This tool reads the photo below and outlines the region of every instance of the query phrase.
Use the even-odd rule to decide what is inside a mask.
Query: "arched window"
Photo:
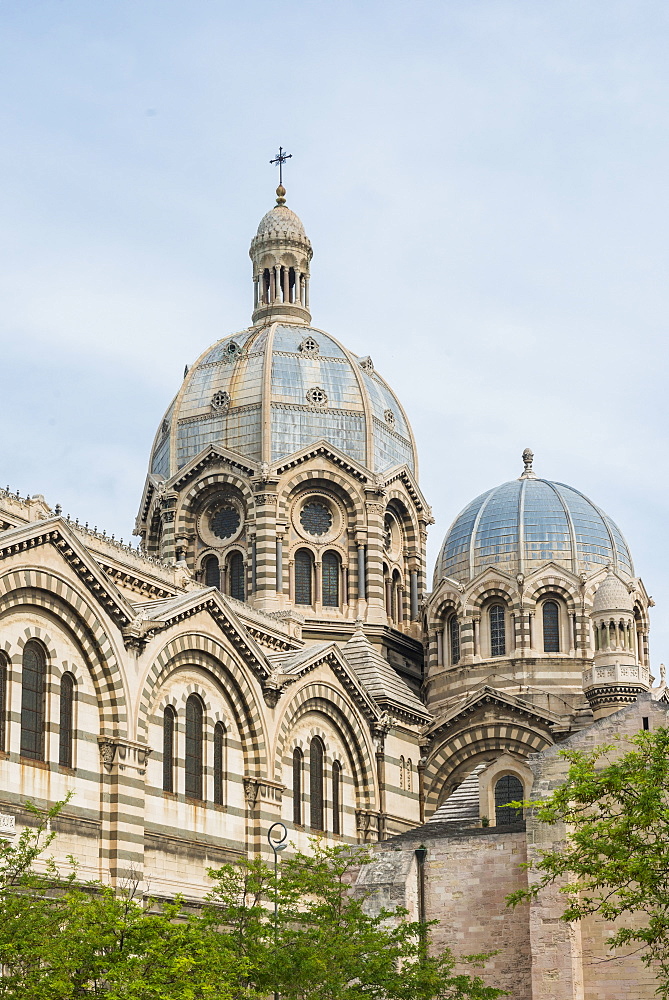
[[[246,596],[245,579],[245,568],[242,554],[237,551],[230,554],[228,561],[229,591],[231,597],[240,601],[244,601]]]
[[[454,614],[449,620],[448,630],[450,649],[450,662],[452,666],[458,664],[460,657],[460,625],[457,617]]]
[[[198,695],[193,694],[188,697],[186,704],[185,772],[185,793],[187,797],[203,800],[203,707],[202,702]]]
[[[403,756],[401,756],[399,762],[399,784],[400,790],[404,790],[405,786],[405,760]]]
[[[62,675],[60,687],[59,722],[59,766],[71,768],[73,764],[74,709],[75,689],[75,678],[71,673],[67,672]]]
[[[505,632],[505,607],[501,604],[495,604],[490,607],[489,613],[490,627],[490,638],[491,656],[497,656],[504,655],[506,651]]]
[[[302,787],[303,755],[301,749],[296,747],[293,751],[292,770],[293,768],[293,823],[296,825],[301,825],[303,821],[302,814]]]
[[[42,646],[31,639],[24,647],[22,662],[21,738],[20,747],[21,756],[37,760],[44,760],[45,700],[46,674],[46,659]]]
[[[210,555],[205,559],[204,566],[205,586],[220,588],[220,569],[219,562],[216,556]]]
[[[165,709],[163,717],[163,790],[167,792],[174,792],[175,751],[176,735],[176,724],[177,718],[175,709],[168,705]]]
[[[6,751],[7,727],[8,691],[8,665],[7,660],[4,654],[0,654],[0,751]]]
[[[412,775],[413,767],[411,759],[407,759],[405,767],[406,768],[405,775],[405,788],[408,792],[412,792]]]
[[[214,793],[214,803],[220,805],[224,805],[224,756],[225,736],[226,732],[223,723],[217,722],[214,728],[213,769]]]
[[[328,607],[339,607],[340,600],[339,595],[340,565],[340,559],[336,552],[328,551],[323,555],[322,562],[322,605]]]
[[[324,746],[319,737],[315,736],[311,741],[310,748],[310,825],[313,830],[324,831]]]
[[[559,626],[559,608],[557,603],[551,599],[544,602],[542,610],[543,632],[543,643],[545,652],[560,652]]]
[[[332,797],[333,819],[333,834],[337,835],[341,835],[341,803],[342,793],[342,766],[338,761],[334,761],[332,767]]]
[[[524,797],[523,787],[521,781],[513,775],[506,775],[499,779],[495,786],[495,796],[496,826],[508,826],[522,820],[522,809],[516,809],[509,806],[509,802],[522,801]]]
[[[401,588],[401,579],[398,571],[394,570],[392,576],[391,607],[391,618],[395,624],[400,624],[403,620],[404,616],[403,601],[403,592]]]
[[[295,603],[302,605],[312,605],[313,558],[311,552],[305,549],[300,549],[296,554],[294,567],[295,589]]]

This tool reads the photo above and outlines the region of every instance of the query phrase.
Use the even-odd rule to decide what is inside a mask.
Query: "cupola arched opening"
[[[553,599],[548,599],[543,602],[542,607],[542,616],[543,648],[544,652],[560,652],[560,608],[557,601]]]
[[[491,657],[506,655],[506,610],[505,605],[499,602],[492,603],[488,610],[488,614],[490,634],[490,653]]]
[[[302,751],[299,747],[295,747],[293,751],[292,760],[293,790],[293,823],[298,826],[302,825],[303,821],[302,806],[302,800],[303,790],[302,786],[303,764],[303,755]]]
[[[220,567],[218,558],[214,555],[210,555],[205,558],[204,563],[204,582],[207,587],[215,587],[220,589]]]
[[[224,805],[225,801],[225,742],[226,732],[224,724],[219,721],[214,725],[213,758],[213,799],[215,804],[220,805]]]
[[[163,758],[162,763],[163,777],[162,786],[164,791],[171,793],[175,791],[174,783],[177,718],[176,710],[169,704],[165,709],[163,715]]]
[[[228,556],[227,563],[228,591],[231,597],[240,601],[245,601],[246,597],[245,574],[244,560],[241,552],[235,550]]]

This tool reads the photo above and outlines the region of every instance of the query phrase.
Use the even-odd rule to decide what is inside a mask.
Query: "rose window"
[[[313,536],[320,536],[325,534],[331,529],[333,522],[332,514],[329,508],[321,502],[312,501],[305,504],[302,508],[300,514],[300,521],[302,526],[307,533]]]
[[[319,387],[315,387],[308,390],[306,394],[307,401],[312,404],[320,406],[325,406],[328,401],[327,395],[323,389]]]
[[[211,405],[214,410],[224,410],[228,408],[230,403],[230,395],[226,392],[222,391],[218,391],[212,396]]]
[[[240,522],[240,515],[237,509],[231,505],[225,505],[217,509],[211,517],[209,525],[212,534],[221,539],[227,539],[233,536],[239,528]]]

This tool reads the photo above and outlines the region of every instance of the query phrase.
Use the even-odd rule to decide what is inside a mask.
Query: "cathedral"
[[[199,899],[207,887],[206,868],[268,849],[267,830],[280,820],[301,849],[315,833],[334,843],[369,843],[382,859],[421,830],[420,839],[466,830],[479,853],[486,837],[518,836],[522,817],[506,803],[531,794],[538,758],[649,697],[649,599],[618,525],[578,489],[541,477],[528,448],[506,482],[472,500],[448,529],[432,574],[426,564],[426,537],[433,519],[419,482],[417,447],[406,412],[370,356],[359,356],[312,322],[309,288],[312,245],[282,186],[252,240],[252,325],[207,347],[190,366],[158,425],[135,526],[138,548],[66,518],[43,499],[0,491],[0,829],[7,837],[31,820],[23,803],[51,804],[74,793],[57,822],[57,853],[77,856],[83,876],[116,883],[130,871],[141,874],[153,897]],[[517,987],[514,997],[542,996]]]

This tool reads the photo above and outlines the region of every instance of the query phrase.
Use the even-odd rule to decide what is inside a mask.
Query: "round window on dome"
[[[326,406],[328,402],[328,398],[326,393],[321,387],[313,387],[307,391],[306,396],[307,401],[313,405],[320,406]]]
[[[331,510],[323,503],[319,501],[310,501],[305,503],[300,512],[300,523],[307,534],[314,536],[321,536],[326,534],[331,530],[333,523],[333,518]]]
[[[240,515],[237,509],[231,505],[225,505],[218,508],[212,515],[209,522],[209,526],[210,530],[215,537],[221,539],[230,539],[237,531],[240,524]]]

